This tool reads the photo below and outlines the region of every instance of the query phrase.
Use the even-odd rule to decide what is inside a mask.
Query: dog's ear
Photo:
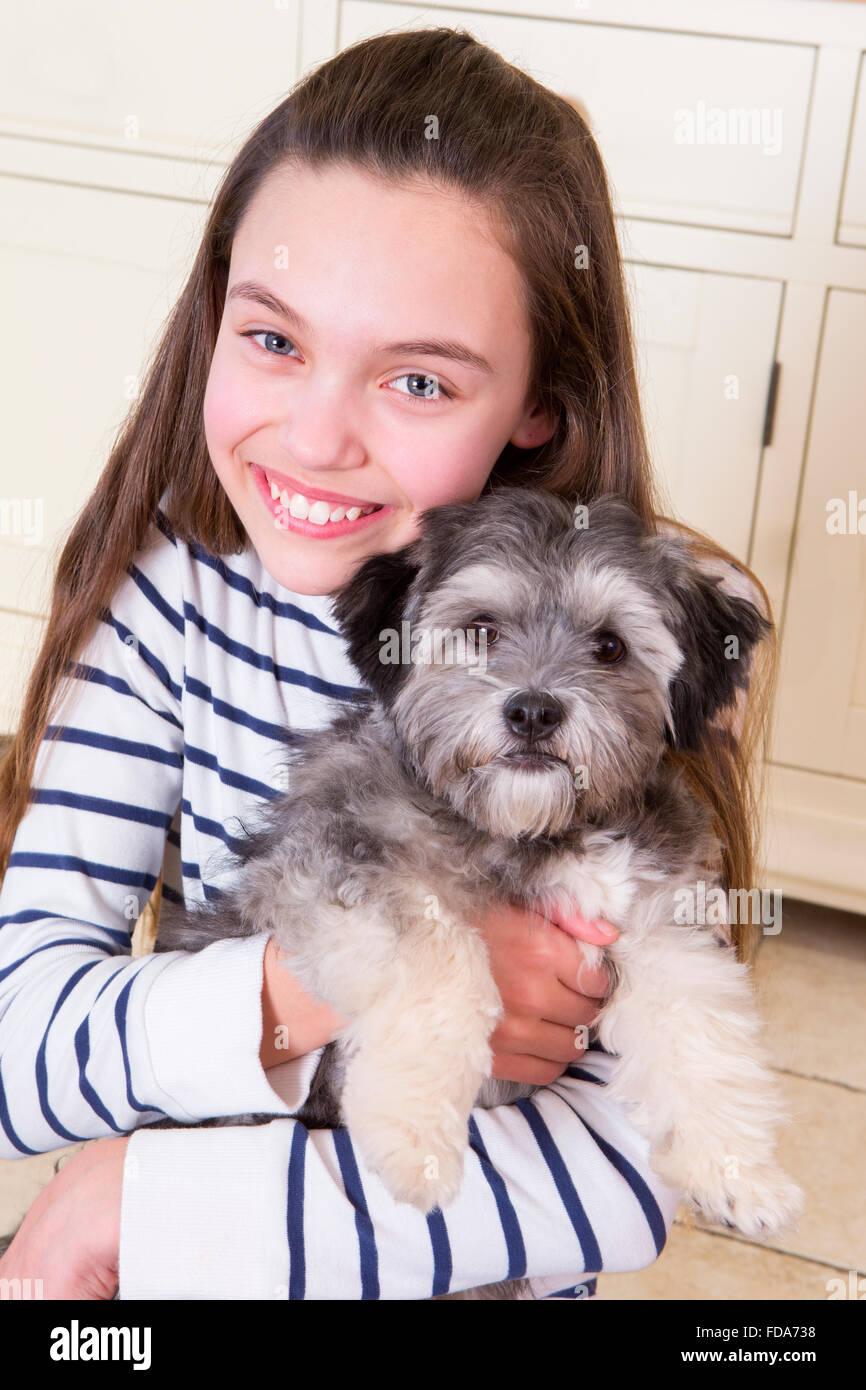
[[[730,595],[720,588],[719,578],[692,572],[678,589],[676,636],[685,658],[670,684],[671,726],[666,730],[666,739],[675,749],[698,752],[706,739],[709,723],[721,708],[734,705],[738,690],[747,686],[751,659],[755,647],[773,628],[754,604],[743,598]]]
[[[347,643],[349,657],[372,692],[386,703],[407,673],[402,662],[382,660],[388,649],[379,634],[387,629],[395,631],[399,640],[408,590],[420,567],[419,547],[416,541],[398,550],[371,556],[337,594],[334,601],[334,613]]]

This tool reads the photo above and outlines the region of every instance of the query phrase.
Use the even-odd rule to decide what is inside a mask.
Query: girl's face
[[[204,426],[211,461],[263,565],[279,584],[299,594],[330,594],[345,583],[369,555],[398,549],[418,535],[418,513],[431,506],[476,499],[505,443],[534,448],[552,436],[556,422],[527,401],[530,339],[518,269],[497,243],[487,219],[457,194],[447,194],[427,180],[406,188],[387,184],[351,167],[333,166],[318,171],[294,166],[276,170],[257,193],[234,238],[223,318],[214,352],[204,403]],[[356,510],[375,504],[380,509],[356,520]]]

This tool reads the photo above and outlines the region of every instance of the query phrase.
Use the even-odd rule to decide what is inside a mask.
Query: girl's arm
[[[165,1115],[182,1122],[258,1110],[289,1114],[303,1103],[317,1059],[314,1053],[282,1066],[281,1100],[269,1083],[260,1059],[263,938],[219,942],[196,954],[176,952],[131,959],[131,931],[158,878],[167,844],[178,844],[171,824],[180,801],[183,759],[201,754],[185,745],[182,706],[184,674],[184,605],[175,542],[154,525],[148,548],[140,552],[73,672],[69,697],[54,716],[63,727],[59,739],[43,742],[36,765],[29,809],[20,823],[0,893],[0,1158],[14,1158],[44,1152],[81,1139],[120,1134]]]
[[[530,1276],[537,1297],[575,1286],[587,1272],[632,1270],[651,1264],[663,1248],[679,1196],[656,1177],[648,1164],[646,1144],[604,1089],[615,1058],[592,1048],[559,1079],[527,1100],[471,1114],[471,1141],[459,1194],[447,1210],[426,1215],[394,1201],[380,1179],[367,1168],[348,1131],[308,1130],[298,1121],[281,1118],[259,1128],[137,1131],[128,1142],[123,1178],[119,1270],[121,1299],[422,1299],[507,1278]]]

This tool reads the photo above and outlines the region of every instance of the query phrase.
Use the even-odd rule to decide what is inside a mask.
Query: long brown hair
[[[541,85],[466,32],[444,27],[381,35],[350,46],[305,76],[252,133],[220,182],[192,270],[151,358],[141,391],[117,437],[98,485],[71,528],[58,561],[47,628],[27,686],[20,724],[0,771],[0,870],[5,869],[17,826],[26,809],[35,760],[67,672],[99,621],[147,533],[164,493],[166,514],[177,535],[219,554],[241,552],[248,540],[210,461],[202,426],[203,398],[224,304],[233,237],[264,178],[289,160],[320,167],[338,161],[392,182],[427,177],[484,207],[521,272],[531,336],[530,397],[559,420],[551,440],[531,451],[506,444],[484,488],[518,485],[542,487],[573,502],[615,490],[652,525],[660,511],[642,423],[626,291],[607,179],[597,145],[576,105]],[[692,783],[712,808],[723,846],[726,886],[751,887],[756,830],[755,735],[761,731],[772,675],[772,642],[753,667],[742,735],[734,739],[722,729],[700,754],[682,759]],[[741,924],[733,930],[742,956],[751,955],[751,931]]]

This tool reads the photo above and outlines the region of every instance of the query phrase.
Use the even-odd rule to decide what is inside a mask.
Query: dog
[[[236,872],[219,900],[190,910],[163,903],[157,950],[197,950],[222,937],[272,933],[302,987],[350,1021],[323,1053],[299,1120],[311,1128],[345,1126],[395,1198],[426,1212],[452,1201],[461,1183],[470,1111],[528,1097],[539,1087],[491,1078],[490,1036],[503,1011],[477,921],[504,900],[551,914],[557,909],[612,921],[621,935],[609,948],[583,947],[592,964],[608,961],[615,984],[594,1026],[601,1045],[619,1058],[607,1092],[631,1108],[630,1120],[648,1139],[651,1164],[703,1216],[752,1236],[784,1230],[802,1211],[802,1193],[775,1163],[775,1134],[785,1115],[759,1036],[760,1024],[747,968],[721,933],[680,920],[678,892],[721,884],[720,849],[708,807],[690,790],[677,753],[701,748],[711,724],[746,685],[750,655],[771,626],[751,602],[728,594],[698,566],[685,541],[646,525],[623,499],[610,493],[580,508],[533,488],[504,488],[470,502],[428,509],[411,544],[368,559],[334,598],[334,614],[367,691],[323,729],[296,733],[288,751],[289,791],[267,805],[236,851]],[[521,1280],[462,1296],[516,1297]],[[274,1118],[263,1114],[204,1123],[257,1123]]]

